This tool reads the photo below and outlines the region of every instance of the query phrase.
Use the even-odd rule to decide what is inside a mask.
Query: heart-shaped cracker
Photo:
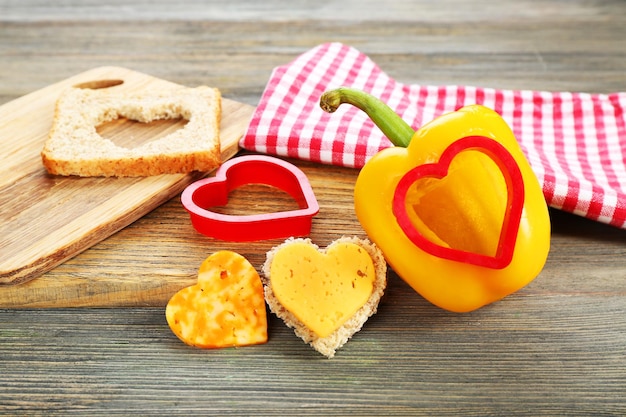
[[[376,312],[378,304],[386,286],[386,263],[380,250],[373,244],[366,240],[344,237],[333,242],[323,251],[309,239],[289,239],[269,252],[263,268],[266,301],[272,311],[286,323],[289,327],[293,327],[296,334],[318,351],[329,358],[333,357],[337,349],[344,345],[354,333],[360,330],[369,317]]]
[[[199,268],[198,283],[177,292],[168,302],[165,313],[168,324],[174,333],[184,342],[189,345],[204,348],[215,348],[259,344],[267,342],[267,320],[261,280],[256,270],[243,256],[231,251],[219,251],[208,257]]]

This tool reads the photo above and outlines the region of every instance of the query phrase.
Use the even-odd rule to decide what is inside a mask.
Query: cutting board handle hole
[[[89,89],[99,89],[108,88],[123,84],[125,81],[118,79],[106,79],[104,80],[96,80],[80,83],[73,86],[74,88]]]

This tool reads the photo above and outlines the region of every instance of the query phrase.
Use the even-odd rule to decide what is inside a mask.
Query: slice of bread
[[[195,88],[182,88],[160,93],[148,92],[137,94],[114,93],[106,89],[89,89],[73,88],[66,91],[57,101],[51,131],[41,153],[43,164],[49,173],[57,175],[100,176],[144,176],[212,170],[220,165],[221,157],[219,134],[221,114],[221,95],[219,89],[202,86]],[[162,119],[184,119],[188,121],[184,127],[168,135],[132,149],[128,149],[117,145],[97,133],[97,126],[122,117],[144,123]]]
[[[271,311],[284,321],[287,326],[294,329],[295,334],[313,347],[316,351],[329,358],[334,357],[336,350],[343,346],[356,332],[360,331],[365,322],[376,312],[380,300],[385,290],[387,282],[386,274],[387,266],[382,251],[367,239],[360,239],[356,237],[343,237],[332,242],[325,250],[321,250],[307,238],[290,238],[280,245],[273,248],[267,253],[261,276],[264,286],[265,299]],[[336,244],[347,242],[355,244],[363,248],[371,257],[375,271],[375,277],[371,294],[366,303],[361,307],[337,329],[325,337],[320,337],[303,323],[290,311],[285,308],[274,294],[271,283],[271,267],[275,254],[287,245],[303,242],[312,246],[317,250],[323,253]]]

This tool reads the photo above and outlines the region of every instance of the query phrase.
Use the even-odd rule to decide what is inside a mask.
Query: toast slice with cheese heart
[[[264,286],[265,299],[271,311],[284,321],[287,326],[294,329],[295,334],[324,356],[331,358],[365,323],[376,312],[387,283],[386,275],[387,265],[382,253],[374,244],[367,240],[354,237],[344,237],[334,241],[326,249],[321,249],[309,239],[299,238],[291,238],[267,253],[261,276]]]

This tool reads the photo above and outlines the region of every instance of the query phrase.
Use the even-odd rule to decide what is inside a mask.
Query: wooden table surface
[[[516,415],[626,415],[626,231],[552,210],[552,249],[544,271],[529,286],[499,302],[468,314],[453,314],[430,305],[391,272],[388,290],[375,317],[331,360],[320,356],[271,315],[269,342],[263,346],[207,351],[184,346],[168,329],[163,308],[173,291],[155,281],[142,302],[108,308],[95,308],[99,278],[133,275],[144,282],[164,274],[180,278],[180,288],[193,283],[199,264],[210,253],[223,248],[239,251],[260,269],[267,250],[280,241],[239,244],[213,240],[195,233],[176,197],[128,227],[39,278],[52,284],[57,277],[71,278],[82,283],[75,308],[8,308],[0,310],[0,415],[367,415],[380,416],[455,415],[459,416]],[[204,84],[219,87],[225,97],[256,106],[272,70],[322,42],[337,41],[352,45],[374,59],[389,75],[405,83],[474,85],[512,89],[561,90],[607,93],[626,90],[626,2],[620,0],[586,1],[501,1],[421,0],[294,2],[239,0],[228,1],[66,1],[55,7],[48,2],[0,0],[0,104],[94,67],[114,64],[188,86]],[[352,190],[357,171],[294,161],[309,177],[321,206],[310,237],[322,246],[343,235],[365,236],[352,210]],[[250,187],[232,197],[243,203],[263,192]],[[268,200],[266,210],[281,203]]]

